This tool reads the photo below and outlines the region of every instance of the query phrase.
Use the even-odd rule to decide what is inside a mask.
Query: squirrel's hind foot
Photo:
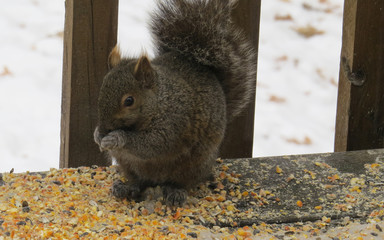
[[[121,181],[122,180],[118,180],[114,182],[112,186],[112,195],[118,198],[124,199],[124,198],[137,200],[140,199],[142,190],[139,185],[135,184],[127,184]]]
[[[181,188],[177,188],[169,186],[163,186],[163,197],[164,203],[168,206],[173,206],[182,207],[186,200],[188,194],[186,190]]]

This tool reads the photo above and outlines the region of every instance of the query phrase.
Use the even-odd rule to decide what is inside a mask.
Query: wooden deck
[[[384,149],[348,152],[270,157],[247,159],[219,160],[216,169],[216,181],[204,184],[190,192],[187,202],[183,208],[169,208],[161,203],[161,190],[157,188],[146,190],[146,201],[138,202],[117,199],[112,196],[109,190],[114,179],[118,178],[115,167],[87,167],[60,169],[52,169],[48,172],[15,174],[11,173],[3,173],[0,178],[0,236],[16,238],[53,238],[85,239],[89,238],[106,239],[130,239],[134,238],[147,239],[186,239],[190,238],[209,239],[384,239],[384,215]]]

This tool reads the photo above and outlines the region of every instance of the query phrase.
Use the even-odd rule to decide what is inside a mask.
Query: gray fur
[[[230,120],[242,112],[253,95],[256,78],[256,53],[249,40],[241,30],[235,27],[231,20],[231,11],[237,1],[219,0],[168,0],[166,1],[159,1],[159,10],[152,15],[152,20],[151,27],[154,40],[159,55],[169,52],[177,52],[188,58],[193,59],[200,64],[207,66],[212,67],[220,81],[226,95],[227,109],[227,119]]]
[[[114,67],[104,78],[99,97],[99,123],[94,134],[95,141],[102,151],[106,151],[117,160],[122,174],[128,179],[126,188],[121,182],[114,183],[113,194],[118,197],[135,197],[148,186],[162,185],[165,202],[170,205],[182,205],[187,195],[186,190],[212,177],[212,169],[217,157],[219,147],[223,139],[227,123],[245,107],[253,89],[249,89],[255,79],[255,71],[251,69],[254,65],[255,56],[248,42],[240,32],[233,27],[229,17],[233,4],[222,0],[203,1],[199,0],[167,0],[158,4],[158,10],[152,15],[152,29],[157,45],[157,56],[150,62],[146,57],[122,59],[118,56],[112,55]],[[126,96],[133,97],[135,101],[132,106],[124,105]]]

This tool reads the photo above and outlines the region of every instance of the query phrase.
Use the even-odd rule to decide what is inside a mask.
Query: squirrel
[[[213,167],[218,155],[218,151],[224,136],[227,124],[244,110],[253,94],[256,78],[256,53],[249,40],[242,31],[235,27],[231,19],[231,12],[237,1],[211,0],[165,0],[157,2],[157,8],[151,15],[150,29],[155,43],[155,57],[151,60],[144,54],[137,58],[123,58],[116,46],[110,54],[108,62],[110,69],[103,80],[98,99],[98,113],[99,121],[94,133],[94,139],[102,151],[107,151],[109,156],[116,160],[120,171],[126,179],[124,183],[120,180],[114,182],[112,188],[113,195],[119,198],[139,199],[147,187],[162,186],[164,203],[170,206],[182,206],[187,199],[188,190],[205,181],[213,179]]]

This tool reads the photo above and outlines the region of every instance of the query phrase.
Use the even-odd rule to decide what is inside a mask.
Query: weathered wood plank
[[[220,155],[223,158],[239,158],[252,157],[253,149],[254,122],[255,104],[255,96],[252,101],[242,115],[236,119],[228,126],[225,138],[221,148]],[[233,14],[234,20],[238,25],[239,27],[243,28],[252,41],[255,51],[258,52],[259,33],[260,11],[261,0],[241,0],[239,3]],[[256,89],[256,79],[255,84],[252,89]],[[257,63],[254,68],[257,69]]]
[[[335,151],[346,151],[366,149],[380,148],[384,147],[384,67],[384,1],[380,0],[346,0],[344,6],[343,43],[341,56],[340,71],[338,103],[335,140]]]
[[[252,159],[223,160],[228,167],[219,166],[219,171],[224,169],[233,176],[238,176],[239,182],[231,183],[231,179],[223,178],[222,182],[228,195],[227,200],[235,202],[235,206],[239,211],[233,219],[241,226],[256,224],[263,222],[272,224],[277,223],[290,223],[321,220],[323,216],[330,217],[334,220],[346,217],[365,219],[377,206],[372,201],[379,203],[384,201],[384,185],[382,181],[384,174],[384,149],[357,151],[306,155],[298,155]],[[220,226],[227,226],[231,224],[223,222],[215,222]],[[242,196],[236,194],[231,198],[231,192],[240,192]],[[246,210],[251,214],[243,214]],[[298,201],[303,205],[299,207]]]
[[[107,62],[108,54],[116,43],[117,39],[117,30],[118,0],[105,1],[97,0],[66,0],[65,28],[64,33],[64,53],[62,95],[61,145],[60,148],[60,167],[71,167],[95,165],[106,165],[106,162],[93,140],[93,132],[97,122],[97,102],[99,89],[103,78],[107,71]]]

